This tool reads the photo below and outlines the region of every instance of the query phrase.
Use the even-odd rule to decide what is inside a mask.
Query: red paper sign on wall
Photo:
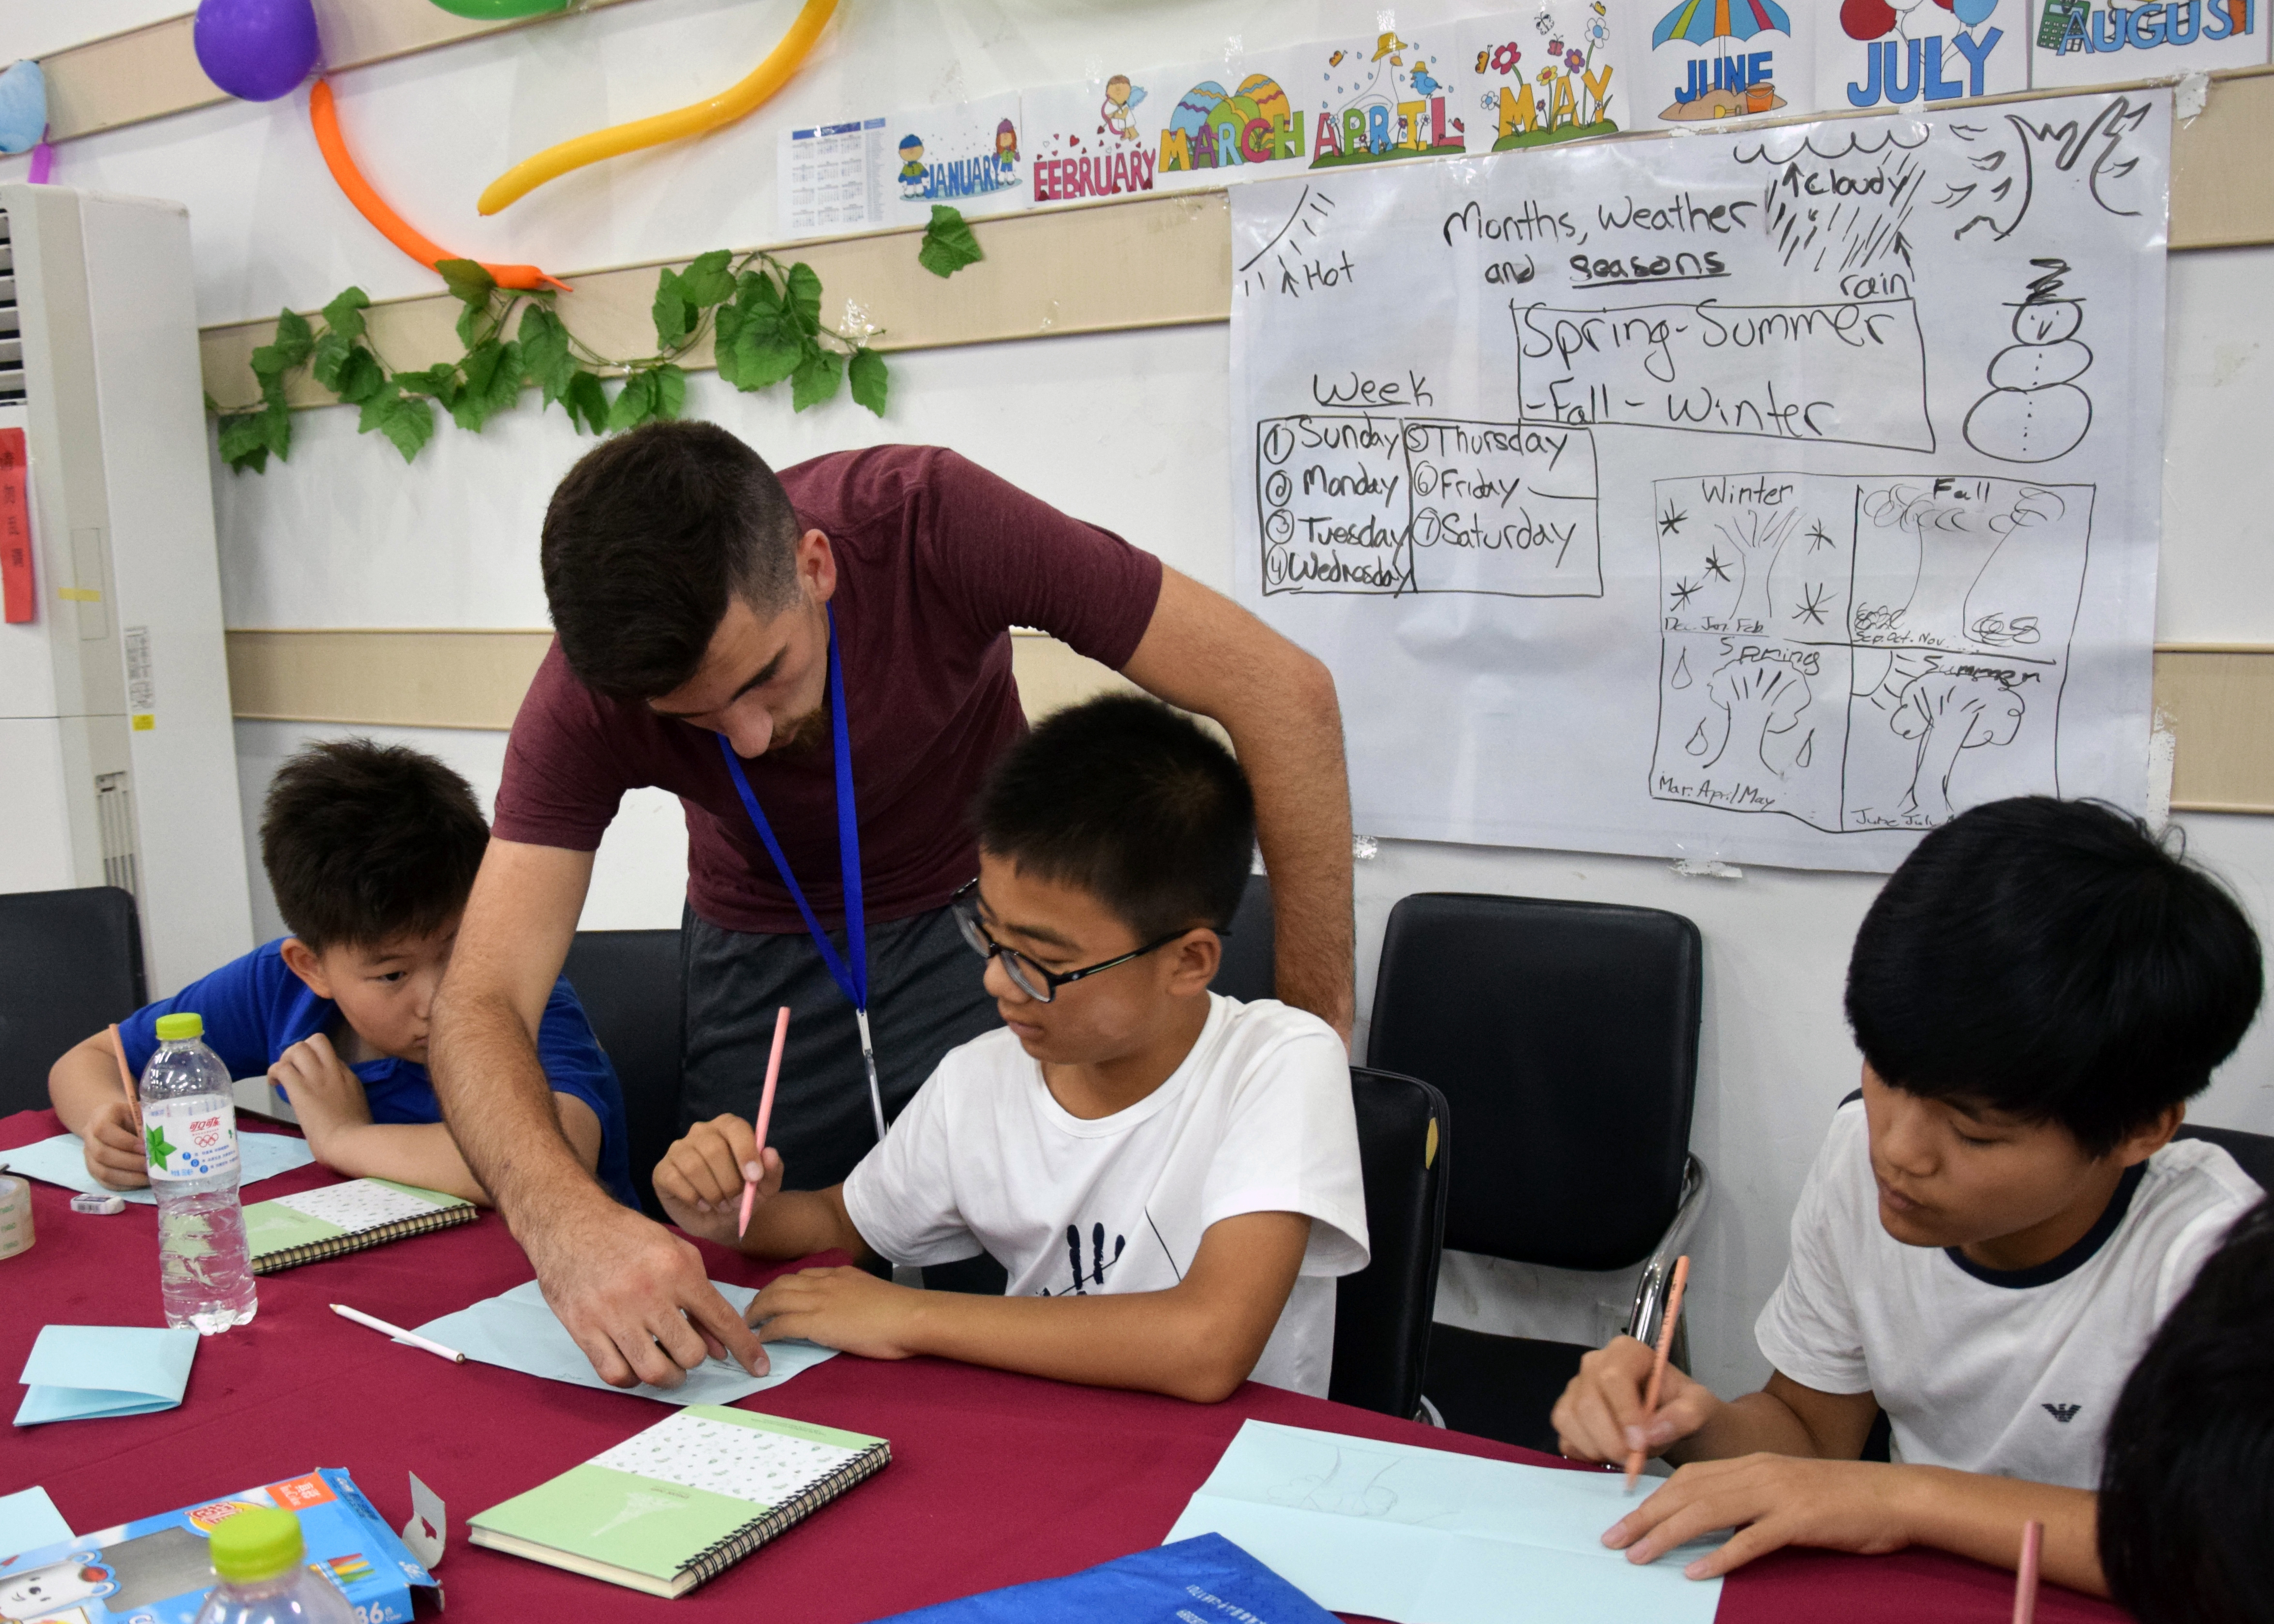
[[[0,429],[0,598],[4,598],[5,623],[27,623],[34,619],[35,606],[32,539],[27,497],[26,436],[22,428]]]

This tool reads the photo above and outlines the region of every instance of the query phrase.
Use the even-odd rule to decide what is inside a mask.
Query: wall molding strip
[[[239,719],[493,731],[508,729],[552,637],[543,629],[235,629],[225,634],[233,708]],[[2274,732],[2263,721],[2274,713],[2274,644],[2172,645],[2156,650],[2154,704],[2178,740],[2172,805],[2181,811],[2274,814]],[[1105,690],[1130,688],[1126,680],[1043,633],[1013,633],[1014,671],[1030,718]]]

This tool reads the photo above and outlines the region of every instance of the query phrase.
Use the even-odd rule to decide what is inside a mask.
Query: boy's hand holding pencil
[[[685,1231],[732,1247],[740,1238],[746,1187],[753,1186],[753,1206],[760,1207],[780,1191],[784,1168],[780,1154],[771,1147],[759,1151],[753,1124],[730,1113],[695,1124],[685,1136],[673,1144],[655,1169],[652,1185],[670,1220]]]
[[[148,1182],[147,1153],[139,1111],[139,1093],[125,1056],[118,1027],[114,1024],[108,1028],[109,1043],[120,1078],[122,1098],[103,1102],[85,1125],[82,1158],[91,1176],[108,1188],[123,1190],[146,1187]]]
[[[1653,1415],[1645,1402],[1658,1357],[1649,1345],[1623,1335],[1599,1351],[1590,1352],[1552,1412],[1560,1452],[1570,1458],[1623,1465],[1637,1447],[1653,1457],[1704,1426],[1722,1403],[1711,1390],[1669,1365],[1664,1370],[1659,1403]]]

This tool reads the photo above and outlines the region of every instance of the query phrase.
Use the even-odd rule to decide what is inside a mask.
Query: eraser
[[[96,1215],[109,1215],[124,1213],[127,1204],[121,1197],[114,1194],[81,1193],[73,1196],[69,1205],[74,1212]]]

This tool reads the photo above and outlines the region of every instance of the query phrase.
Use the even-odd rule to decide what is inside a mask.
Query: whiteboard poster
[[[1342,697],[1358,828],[1393,837],[1885,871],[1957,809],[2011,794],[2045,792],[2144,806],[2160,487],[2169,92],[2156,90],[1637,143],[1592,144],[1260,184],[1234,192],[1231,398],[1236,590],[1267,621],[1330,664]]]

